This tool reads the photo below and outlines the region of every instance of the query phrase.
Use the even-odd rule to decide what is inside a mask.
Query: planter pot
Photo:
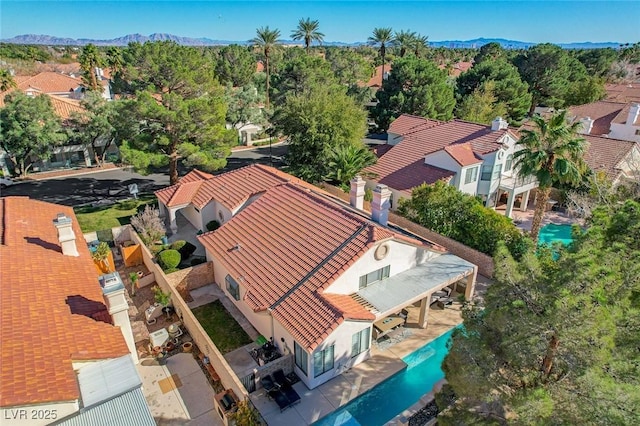
[[[189,353],[192,351],[193,347],[193,343],[191,342],[186,342],[182,344],[182,346],[183,352],[188,353]]]

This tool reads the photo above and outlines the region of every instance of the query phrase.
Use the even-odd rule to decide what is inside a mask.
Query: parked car
[[[0,188],[3,189],[14,184],[16,183],[11,179],[7,177],[0,177]]]

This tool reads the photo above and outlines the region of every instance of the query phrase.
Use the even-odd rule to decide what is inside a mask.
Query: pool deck
[[[564,224],[570,225],[577,223],[583,226],[583,220],[579,218],[569,216],[568,214],[554,211],[546,211],[541,224],[543,226],[551,223],[559,225]],[[512,213],[512,217],[518,228],[528,232],[531,228],[534,214],[534,207],[530,202],[529,207],[526,211],[515,210],[515,208]],[[496,208],[496,212],[505,215],[505,206],[501,205]]]
[[[409,312],[406,325],[403,332],[382,344],[374,343],[371,348],[371,358],[314,389],[310,390],[301,381],[293,386],[302,398],[300,403],[281,413],[276,403],[268,399],[264,389],[258,389],[249,396],[251,400],[269,425],[308,425],[331,413],[405,368],[402,358],[418,349],[462,322],[461,305],[457,302],[450,306],[441,308],[434,304],[429,312],[427,329],[421,329],[416,326],[420,307],[411,306],[407,308]],[[429,391],[420,400],[386,424],[391,425],[406,425],[410,416],[420,409],[434,397]],[[478,276],[476,287],[477,296],[481,297],[489,281],[486,277]]]

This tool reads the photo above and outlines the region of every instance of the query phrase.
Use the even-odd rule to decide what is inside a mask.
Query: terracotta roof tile
[[[619,167],[620,163],[631,153],[633,149],[638,149],[638,145],[634,142],[620,140],[604,137],[600,137],[588,135],[581,135],[589,144],[588,148],[585,154],[585,160],[591,169],[597,171],[604,171],[610,179],[615,180],[620,176],[621,170]]]
[[[361,320],[375,320],[375,315],[373,314],[351,296],[347,295],[324,293],[323,296],[327,301],[341,311],[346,319]]]
[[[481,163],[483,160],[473,152],[472,148],[470,143],[464,143],[462,144],[456,144],[444,147],[444,150],[457,162],[462,166],[468,166],[474,164]]]
[[[617,117],[626,105],[623,103],[603,101],[593,102],[593,103],[570,107],[568,115],[574,118],[574,122],[587,117],[591,118],[594,122],[590,134],[596,136],[607,135],[610,131],[610,126],[614,119]]]
[[[342,302],[336,306],[332,297],[324,297],[323,292],[333,281],[377,242],[394,238],[421,246],[422,243],[382,227],[355,213],[335,201],[312,192],[304,186],[292,183],[286,183],[269,189],[256,200],[217,230],[198,237],[206,249],[220,262],[246,291],[243,301],[256,312],[272,308],[272,314],[299,343],[309,350],[313,350],[322,341],[346,318],[365,314]]]
[[[452,177],[456,173],[423,163],[426,155],[457,145],[468,145],[472,151],[473,157],[478,158],[482,155],[496,151],[501,147],[501,141],[507,133],[513,136],[511,132],[507,130],[492,131],[489,126],[457,120],[446,122],[436,121],[420,117],[402,115],[392,123],[389,132],[398,134],[404,138],[379,159],[375,165],[368,167],[365,171],[377,176],[375,180],[397,190],[408,192],[412,188],[422,183],[433,183],[438,180]],[[452,151],[461,156],[467,148],[456,148]],[[465,154],[462,158],[466,164],[470,160],[470,156]]]
[[[0,339],[2,346],[0,357],[0,407],[79,399],[79,392],[76,377],[72,364],[72,360],[92,360],[112,358],[127,354],[128,350],[120,329],[99,320],[109,318],[95,267],[72,209],[67,207],[29,199],[25,197],[9,197],[0,199],[0,218],[2,237],[0,248],[0,268],[2,275],[0,297]],[[59,246],[57,231],[52,222],[59,212],[72,218],[80,256],[72,257],[63,255]]]
[[[18,83],[18,89],[24,91],[30,88],[36,89],[44,93],[67,93],[72,90],[83,84],[81,79],[54,72],[42,72],[32,77],[24,80]]]
[[[626,83],[624,84],[605,84],[605,89],[607,93],[606,100],[625,103],[630,102],[640,102],[640,83]]]
[[[53,108],[55,112],[61,119],[66,120],[70,118],[73,113],[82,113],[86,111],[81,105],[79,101],[73,99],[65,98],[53,95],[49,95]]]
[[[383,78],[382,73],[382,65],[375,67],[373,76],[370,79],[366,84],[367,87],[371,87],[377,89],[382,87],[382,82]],[[392,64],[385,64],[384,69],[385,73],[390,73],[392,70]]]
[[[614,123],[621,124],[626,124],[629,114],[632,103],[627,103],[624,107],[616,116],[613,120]],[[638,114],[633,124],[635,126],[640,126],[640,114]]]

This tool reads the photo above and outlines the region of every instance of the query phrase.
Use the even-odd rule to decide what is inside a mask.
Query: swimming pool
[[[564,245],[569,245],[573,241],[572,236],[572,225],[565,224],[561,225],[551,223],[544,226],[540,229],[538,243],[539,245],[546,244],[551,244],[556,241],[560,241]]]
[[[452,329],[424,346],[403,358],[403,361],[407,364],[406,368],[362,395],[349,402],[345,406],[314,423],[313,426],[371,426],[382,425],[418,401],[424,394],[429,392],[437,382],[444,378],[444,373],[441,369],[441,364],[448,352],[447,345],[453,331]]]

